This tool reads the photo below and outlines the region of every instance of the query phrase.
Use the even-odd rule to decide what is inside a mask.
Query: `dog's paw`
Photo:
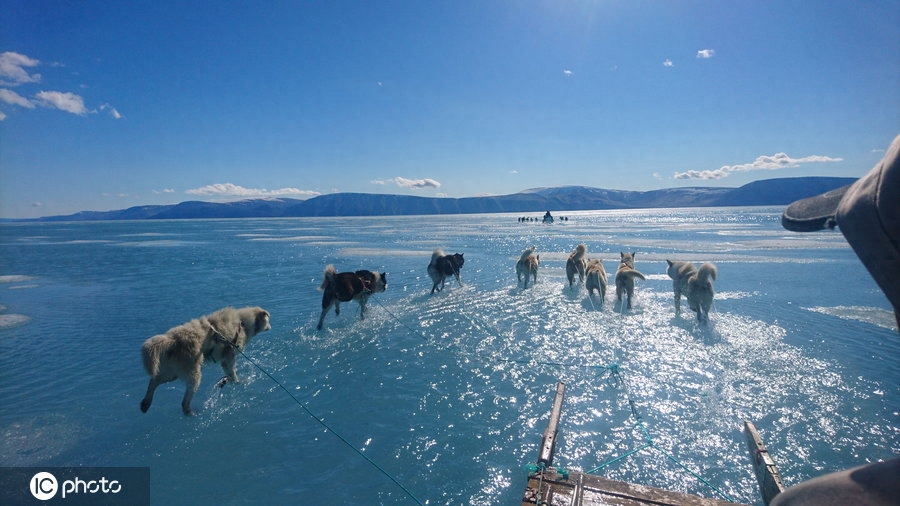
[[[146,400],[142,400],[140,404],[140,408],[143,413],[146,413],[150,407],[151,403],[151,402],[145,399]]]
[[[229,380],[228,376],[224,376],[216,383],[216,387],[221,388],[222,388],[227,384]]]

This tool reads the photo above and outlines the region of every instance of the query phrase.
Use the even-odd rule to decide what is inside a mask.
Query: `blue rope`
[[[641,429],[644,437],[645,443],[640,447],[608,461],[586,472],[587,474],[591,474],[608,466],[649,448],[654,449],[659,452],[701,482],[730,502],[736,502],[731,497],[694,471],[690,469],[672,455],[661,448],[654,442],[633,399],[627,384],[621,376],[620,367],[615,363],[607,367],[610,377],[607,381],[614,381],[618,384],[622,385],[625,392],[632,415],[636,421],[635,425]]]
[[[375,462],[352,444],[344,437],[339,433],[334,430],[323,420],[317,416],[289,390],[271,374],[243,352],[240,348],[236,348],[242,356],[273,381],[279,387],[293,399],[309,416],[334,435],[342,442],[384,475],[396,485],[419,506],[425,505],[406,487],[393,476]]]

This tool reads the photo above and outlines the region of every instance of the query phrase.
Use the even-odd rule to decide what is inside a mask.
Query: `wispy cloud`
[[[6,89],[0,89],[0,101],[6,103],[23,107],[28,108],[34,108],[35,106],[30,100],[24,97],[13,91]]]
[[[772,155],[760,156],[750,163],[734,165],[726,165],[714,170],[697,171],[693,170],[674,174],[674,179],[699,179],[706,180],[727,178],[731,173],[761,170],[776,170],[788,168],[794,168],[806,163],[840,162],[843,158],[834,158],[826,156],[816,155],[799,158],[792,158],[783,152]]]
[[[564,69],[566,70],[563,70],[563,74],[568,77],[569,77],[573,75],[573,71],[568,69]]]
[[[662,64],[663,66],[668,67],[673,67],[674,65],[674,64],[671,59],[666,59]]]
[[[441,183],[433,179],[429,179],[429,178],[412,180],[401,177],[396,177],[394,180],[395,184],[400,187],[412,189],[439,188]]]
[[[100,111],[106,111],[115,119],[120,119],[123,117],[116,108],[113,107],[109,104],[104,104],[100,106]]]
[[[97,109],[89,109],[80,95],[71,92],[59,91],[39,91],[29,98],[11,90],[0,88],[0,103],[12,105],[29,109],[33,109],[37,106],[59,110],[81,116],[97,113]],[[18,53],[10,52],[0,53],[0,86],[9,87],[23,86],[42,82],[42,76],[37,73],[29,73],[28,69],[41,65],[40,61]],[[106,103],[100,106],[99,111],[105,111],[115,119],[122,119],[122,114],[110,104]],[[7,117],[5,113],[0,112],[0,121]]]
[[[41,81],[41,74],[29,74],[26,68],[35,67],[39,65],[39,61],[14,52],[5,52],[0,55],[0,85],[5,86],[16,86],[27,83],[36,83]]]
[[[698,58],[704,59],[708,59],[713,57],[715,53],[715,50],[711,49],[702,49],[704,50],[699,50],[696,56]]]
[[[198,188],[186,190],[187,194],[206,196],[225,197],[245,197],[243,198],[258,197],[295,196],[312,197],[321,194],[315,191],[303,190],[295,188],[283,188],[274,190],[247,188],[230,183],[219,183]]]
[[[70,92],[48,91],[41,91],[35,95],[38,104],[50,108],[54,108],[74,114],[83,116],[90,112],[85,108],[83,97]]]

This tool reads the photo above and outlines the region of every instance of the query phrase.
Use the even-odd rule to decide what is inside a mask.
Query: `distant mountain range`
[[[235,218],[416,215],[493,213],[524,213],[619,209],[786,205],[798,199],[822,193],[855,182],[855,178],[819,177],[800,177],[761,180],[736,188],[689,187],[644,191],[626,191],[577,186],[538,188],[507,195],[460,198],[434,198],[388,194],[338,193],[323,195],[306,200],[282,198],[253,199],[226,203],[190,201],[172,205],[150,205],[112,211],[86,211],[64,216],[53,216],[21,221],[68,221]]]

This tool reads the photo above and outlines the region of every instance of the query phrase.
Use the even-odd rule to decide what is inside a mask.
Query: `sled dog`
[[[713,302],[714,292],[712,281],[716,279],[717,275],[717,270],[714,264],[706,262],[702,264],[694,275],[691,276],[688,282],[687,300],[690,308],[697,313],[698,322],[708,323],[709,319],[709,311]]]
[[[534,252],[536,248],[534,245],[524,250],[516,264],[516,271],[518,282],[522,283],[524,277],[524,288],[528,288],[529,277],[533,277],[533,282],[536,283],[537,279],[538,268],[540,263],[539,255],[535,255]]]
[[[627,308],[632,309],[632,300],[635,286],[634,282],[635,278],[646,280],[643,274],[634,269],[634,260],[635,252],[629,253],[620,252],[620,263],[617,269],[615,277],[617,301],[621,302],[623,294],[627,296]]]
[[[432,295],[436,291],[442,291],[445,283],[445,279],[451,275],[455,277],[460,286],[462,286],[460,278],[460,270],[464,263],[464,259],[463,254],[457,253],[450,255],[445,255],[441,249],[435,249],[432,255],[431,260],[427,268],[427,271],[433,282],[433,286],[431,291]]]
[[[191,400],[201,381],[202,366],[205,360],[220,362],[226,375],[216,384],[222,388],[228,381],[237,382],[235,367],[236,351],[244,348],[256,334],[270,330],[269,312],[259,307],[247,307],[239,309],[227,307],[205,316],[192,320],[146,340],[142,347],[143,365],[150,378],[146,394],[140,404],[141,412],[147,412],[151,405],[155,390],[159,385],[180,379],[186,383],[186,388],[182,401],[182,409],[185,414],[191,414]]]
[[[580,283],[584,281],[585,275],[587,247],[583,244],[579,244],[572,252],[569,256],[566,263],[566,273],[570,288],[573,286],[575,274],[578,274]]]
[[[340,315],[340,302],[347,302],[354,299],[360,304],[360,319],[364,319],[367,300],[372,293],[384,292],[387,286],[386,273],[381,273],[365,270],[338,273],[333,265],[328,265],[324,270],[322,283],[318,289],[323,291],[322,310],[317,326],[317,330],[321,330],[326,315],[329,309],[334,305],[336,315]]]
[[[684,295],[687,299],[690,308],[697,313],[697,317],[700,322],[708,322],[708,314],[712,304],[714,293],[712,282],[717,277],[717,270],[714,264],[708,262],[703,264],[697,269],[692,262],[672,261],[667,259],[667,273],[673,281],[673,289],[675,300],[676,315],[680,314],[681,296]]]
[[[602,263],[599,259],[592,259],[587,262],[586,271],[586,276],[585,285],[589,296],[592,296],[593,290],[597,289],[600,299],[601,306],[605,301],[605,295],[607,287],[607,276]]]
[[[672,261],[667,259],[667,274],[673,281],[673,289],[676,315],[680,315],[681,305],[681,298],[684,294],[686,298],[688,287],[688,281],[692,275],[696,274],[697,270],[694,264],[690,262],[680,261]]]

